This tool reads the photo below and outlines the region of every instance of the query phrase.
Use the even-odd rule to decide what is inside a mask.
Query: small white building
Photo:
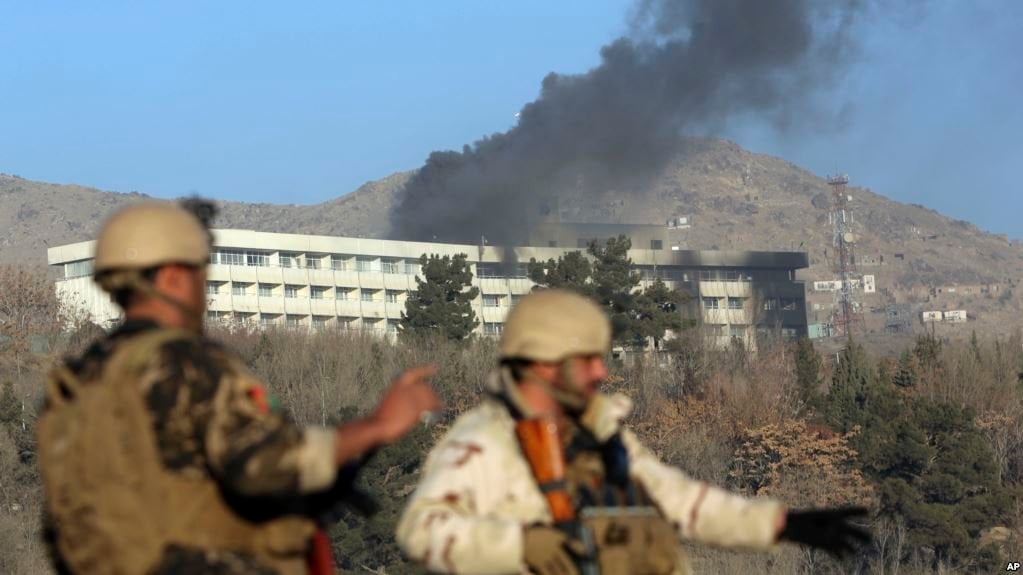
[[[953,323],[963,323],[967,321],[967,314],[966,310],[952,310],[950,311],[945,311],[943,315],[943,321]]]

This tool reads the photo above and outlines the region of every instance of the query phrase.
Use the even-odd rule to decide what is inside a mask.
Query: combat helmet
[[[609,350],[611,341],[611,325],[605,313],[592,300],[571,291],[559,289],[545,289],[528,294],[510,311],[505,324],[499,351],[501,360],[521,360],[559,362],[576,355],[606,354]]]
[[[200,267],[207,263],[210,251],[210,234],[195,214],[179,205],[169,202],[147,201],[124,208],[109,218],[100,232],[95,249],[94,278],[101,288],[111,293],[128,288],[138,288],[139,272],[166,264],[183,264]]]

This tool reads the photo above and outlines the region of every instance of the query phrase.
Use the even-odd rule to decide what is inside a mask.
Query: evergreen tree
[[[641,337],[634,328],[633,321],[635,316],[636,298],[634,291],[640,283],[640,275],[632,270],[632,262],[627,253],[631,246],[631,241],[624,234],[614,238],[609,238],[603,247],[594,241],[590,244],[588,252],[594,259],[592,278],[593,287],[592,296],[608,313],[612,326],[614,342],[642,347]]]
[[[686,294],[669,288],[659,279],[642,291],[638,289],[642,277],[632,269],[632,262],[627,255],[632,243],[626,236],[619,236],[608,240],[603,247],[593,241],[588,248],[589,258],[581,252],[570,252],[561,257],[544,262],[530,261],[528,269],[529,278],[541,287],[569,289],[590,297],[605,309],[612,323],[613,339],[616,343],[644,349],[650,339],[657,348],[668,330],[679,331],[688,325],[681,315],[681,306],[686,302]]]
[[[800,399],[805,405],[812,406],[818,405],[819,395],[818,391],[821,383],[821,359],[810,339],[804,336],[799,339],[796,346],[795,363],[797,386],[799,393]]]
[[[944,365],[942,359],[942,344],[937,338],[930,334],[917,337],[913,352],[920,365],[919,375],[921,383],[932,384],[940,381],[944,376]]]
[[[913,349],[913,353],[924,370],[932,370],[940,367],[941,360],[942,344],[937,338],[930,334],[918,336]]]
[[[606,305],[627,309],[630,296],[641,280],[640,274],[632,270],[632,261],[628,256],[628,251],[631,247],[631,240],[622,234],[617,237],[609,238],[604,246],[600,246],[596,241],[590,243],[588,252],[594,259],[592,275],[595,297]]]
[[[574,251],[561,256],[557,260],[551,259],[542,263],[532,258],[528,265],[528,275],[530,280],[543,287],[569,289],[587,295],[591,295],[592,287],[589,282],[592,271],[592,266],[584,254],[578,251]]]
[[[902,516],[908,528],[909,544],[912,548],[933,550],[936,559],[961,565],[978,564],[989,552],[976,546],[980,531],[1006,519],[1011,499],[999,480],[993,451],[974,423],[974,416],[969,410],[952,404],[938,403],[913,396],[910,392],[916,383],[916,362],[932,366],[934,371],[941,367],[940,344],[932,338],[920,338],[912,354],[903,354],[893,376],[879,377],[870,367],[869,360],[859,346],[851,344],[844,350],[836,367],[825,411],[830,423],[841,430],[861,428],[853,441],[862,470],[878,485],[882,514]]]
[[[969,409],[946,403],[937,403],[916,397],[910,407],[911,423],[924,437],[930,453],[921,471],[909,480],[909,484],[917,492],[908,500],[888,500],[887,507],[902,507],[909,522],[912,544],[933,548],[939,558],[963,564],[982,556],[984,551],[975,544],[982,530],[1008,519],[1012,501],[1008,492],[999,482],[995,459],[990,446],[974,423],[974,415]]]
[[[970,346],[975,360],[979,363],[983,362],[982,352],[977,335],[976,330],[972,330],[970,342]]]
[[[901,388],[914,388],[918,384],[920,376],[920,365],[916,355],[907,350],[900,355],[896,372],[894,378],[894,384]]]
[[[601,247],[596,241],[590,244],[588,252],[593,259],[590,294],[606,310],[612,324],[613,340],[617,343],[641,349],[646,347],[648,339],[653,339],[656,346],[667,330],[679,331],[685,326],[679,309],[686,299],[685,294],[668,288],[662,281],[658,280],[644,290],[637,290],[641,280],[640,274],[634,270],[627,251],[631,248],[631,240],[623,235],[608,239],[605,245]]]
[[[658,278],[634,299],[634,308],[631,317],[631,329],[633,333],[632,339],[644,343],[648,338],[653,340],[655,347],[659,347],[667,331],[677,332],[689,326],[696,322],[683,320],[681,313],[681,306],[686,302],[687,297],[685,293],[668,288],[666,284]]]
[[[850,341],[840,355],[833,371],[831,386],[825,406],[825,414],[828,421],[844,433],[856,426],[863,426],[871,422],[873,415],[866,409],[869,392],[875,383],[875,374],[866,353],[860,345]]]
[[[403,336],[440,332],[450,340],[461,340],[469,336],[479,324],[470,303],[479,295],[479,289],[471,286],[473,276],[466,255],[444,256],[423,254],[420,259],[422,278],[416,277],[417,291],[408,297],[399,327]]]

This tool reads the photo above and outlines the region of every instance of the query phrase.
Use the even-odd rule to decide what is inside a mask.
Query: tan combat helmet
[[[576,355],[606,354],[609,350],[611,339],[611,326],[606,314],[591,300],[573,292],[557,289],[547,289],[529,294],[518,303],[508,315],[500,344],[500,358],[550,362],[559,362]]]
[[[139,271],[167,264],[206,265],[210,251],[208,232],[194,215],[178,205],[168,202],[148,201],[124,208],[109,218],[100,232],[95,249],[94,278],[104,290],[112,293],[124,289],[141,289]]]
[[[122,269],[146,269],[163,264],[180,263],[201,266],[206,264],[209,256],[209,248],[206,231],[196,217],[178,205],[168,202],[149,201],[130,206],[119,211],[109,218],[100,233],[96,245],[94,270],[97,274]]]

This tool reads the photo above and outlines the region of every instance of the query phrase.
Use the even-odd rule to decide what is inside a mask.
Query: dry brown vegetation
[[[640,356],[626,365],[615,364],[607,388],[627,392],[637,403],[630,423],[660,457],[700,478],[755,495],[771,495],[796,506],[858,502],[873,505],[878,496],[858,465],[860,456],[851,446],[855,435],[838,433],[822,423],[817,410],[797,387],[794,346],[777,340],[763,341],[755,354],[739,346],[714,351],[695,330],[673,351],[670,363],[664,356]],[[411,364],[436,363],[441,369],[435,381],[449,408],[446,420],[379,455],[365,480],[384,505],[382,516],[368,522],[349,515],[331,532],[344,569],[408,572],[389,535],[394,519],[415,480],[420,455],[454,417],[480,400],[483,381],[495,358],[495,342],[483,339],[454,343],[438,339],[392,342],[355,332],[256,331],[216,329],[213,335],[237,350],[300,424],[329,424],[370,408],[390,378]],[[33,426],[45,371],[59,356],[80,350],[95,331],[54,329],[66,325],[42,271],[3,269],[0,281],[9,302],[13,297],[8,290],[27,290],[34,316],[0,343],[0,573],[46,573],[49,569],[39,534],[40,491],[34,464]],[[1016,528],[1021,517],[1019,487],[1023,482],[1023,413],[1019,375],[1023,362],[1023,347],[1019,337],[943,347],[940,362],[919,367],[910,393],[975,409],[977,426],[992,448],[1001,483],[1014,490],[1013,520],[984,535],[1001,547],[1004,559],[1023,556]],[[961,573],[994,571],[998,566],[947,566],[909,548],[907,528],[896,518],[873,519],[876,542],[862,559],[841,565],[820,554],[785,546],[775,554],[750,554],[698,548],[688,550],[698,573]],[[901,373],[898,362],[881,362],[878,371],[894,377]],[[825,362],[820,381],[829,382],[832,366]],[[18,317],[0,306],[0,321]],[[826,382],[818,391],[827,395]]]

